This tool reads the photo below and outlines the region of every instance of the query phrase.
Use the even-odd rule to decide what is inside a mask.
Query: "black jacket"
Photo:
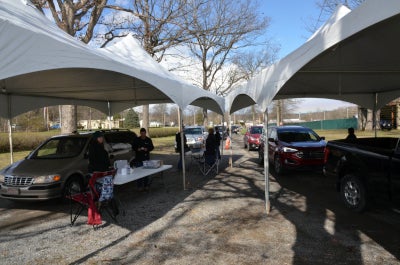
[[[154,146],[151,139],[150,138],[146,136],[145,139],[138,137],[135,140],[133,148],[136,153],[135,159],[134,160],[138,162],[142,162],[148,160],[150,160],[150,150],[151,152],[154,148]],[[147,151],[141,150],[141,148],[147,148]]]
[[[216,142],[216,138],[214,134],[209,134],[206,140],[206,146],[205,155],[209,156],[210,155],[215,155],[216,153],[217,146]]]
[[[220,146],[221,140],[221,133],[217,131],[215,134],[216,145],[219,146]]]
[[[104,144],[101,144],[94,140],[95,141],[92,141],[89,147],[89,162],[88,169],[89,173],[91,173],[96,171],[105,172],[103,171],[108,171],[110,167],[110,162],[108,153],[104,148]]]
[[[177,134],[176,132],[175,142],[176,140],[177,146],[177,152],[180,153],[181,153],[181,136],[179,131]],[[184,149],[186,150],[190,149],[189,148],[187,144],[187,139],[185,133],[184,135]]]

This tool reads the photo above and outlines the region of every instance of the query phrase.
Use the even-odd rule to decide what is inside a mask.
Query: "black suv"
[[[24,159],[10,165],[0,171],[0,197],[15,200],[42,200],[63,197],[71,185],[75,189],[82,190],[85,184],[85,176],[88,171],[88,149],[92,136],[93,132],[81,132],[72,134],[55,136],[50,138],[35,149]],[[105,148],[109,153],[112,164],[116,160],[130,160],[134,155],[132,147],[133,142],[136,137],[135,133],[128,130],[103,130],[105,141]]]

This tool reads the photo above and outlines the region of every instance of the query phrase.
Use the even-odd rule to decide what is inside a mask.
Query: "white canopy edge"
[[[365,29],[400,13],[400,6],[398,0],[388,0],[383,2],[376,0],[367,1],[351,12],[345,6],[339,6],[329,20],[314,33],[306,43],[276,63],[266,68],[245,84],[241,84],[237,90],[233,91],[226,102],[226,106],[231,113],[241,108],[252,105],[251,101],[241,103],[238,99],[244,95],[248,95],[265,111],[271,103],[273,99],[286,98],[289,96],[280,96],[279,91],[285,84],[292,77],[304,66],[319,55],[328,50],[333,48],[342,41]],[[317,97],[343,100],[372,108],[375,103],[374,97],[369,94],[358,94],[352,95],[351,92],[348,94],[328,94],[318,93],[310,95],[300,90],[296,95],[290,95],[290,97]],[[380,93],[380,101],[385,102],[390,98],[399,94],[396,90]]]
[[[162,67],[155,62],[148,63],[132,58],[128,60],[119,56],[114,56],[110,53],[96,50],[78,41],[58,28],[34,7],[29,1],[13,0],[2,0],[0,7],[0,56],[0,103],[10,99],[13,103],[20,102],[19,106],[6,107],[3,103],[0,109],[0,116],[7,117],[13,117],[28,110],[43,106],[54,105],[63,102],[77,102],[84,105],[89,104],[104,112],[111,105],[111,112],[115,113],[132,106],[132,104],[167,103],[176,103],[179,107],[184,108],[193,102],[197,103],[216,101],[207,105],[212,110],[222,114],[224,107],[224,99],[202,89],[189,85],[166,71],[161,71]],[[74,92],[67,84],[60,90],[58,86],[37,88],[43,80],[39,80],[39,76],[48,71],[65,72],[79,79],[80,69],[94,72],[92,76],[85,78],[86,83],[79,84],[83,89],[76,85]],[[114,100],[113,96],[118,92],[109,91],[110,84],[103,86],[101,82],[96,80],[99,71],[106,73],[114,81],[122,80],[120,85],[116,82],[116,91],[125,89],[125,93],[130,96],[120,100]],[[126,86],[127,81],[135,87],[135,80],[139,80],[142,86],[151,87],[159,91],[155,97],[135,98],[131,87]],[[27,85],[26,76],[37,81]],[[30,85],[36,86],[33,90]],[[80,80],[74,80],[76,84]],[[104,96],[98,95],[104,92]],[[41,96],[44,100],[38,100]],[[60,80],[61,85],[64,80]]]

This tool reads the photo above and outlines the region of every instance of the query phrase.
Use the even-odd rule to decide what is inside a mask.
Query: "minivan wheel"
[[[342,178],[341,183],[340,194],[343,201],[346,207],[357,212],[362,212],[366,207],[367,202],[366,199],[366,190],[364,185],[362,181],[357,177],[351,174],[347,174]]]
[[[62,197],[61,199],[65,201],[69,201],[67,197],[74,194],[81,193],[83,190],[83,185],[81,181],[78,177],[74,176],[75,177],[70,177],[67,181],[64,187]]]

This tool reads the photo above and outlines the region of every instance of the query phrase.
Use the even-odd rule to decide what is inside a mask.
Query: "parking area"
[[[189,190],[182,190],[182,179],[179,171],[173,169],[164,175],[167,185],[167,190],[158,179],[154,180],[150,193],[139,193],[133,183],[121,187],[117,190],[126,210],[126,216],[120,216],[118,224],[106,219],[103,227],[95,231],[86,224],[86,215],[81,216],[74,227],[69,226],[68,205],[54,201],[37,203],[17,203],[0,199],[0,258],[4,264],[165,264],[400,264],[400,214],[393,212],[388,206],[375,202],[369,211],[361,214],[351,212],[343,207],[334,189],[334,180],[324,177],[321,172],[292,172],[277,178],[271,170],[271,211],[269,215],[265,213],[263,169],[257,164],[257,152],[243,149],[242,135],[232,138],[233,169],[228,167],[228,155],[225,151],[220,167],[221,171],[217,176],[202,176],[193,168],[189,168],[188,174]],[[172,149],[154,152],[155,157],[163,159],[166,164],[176,164],[178,157]]]

